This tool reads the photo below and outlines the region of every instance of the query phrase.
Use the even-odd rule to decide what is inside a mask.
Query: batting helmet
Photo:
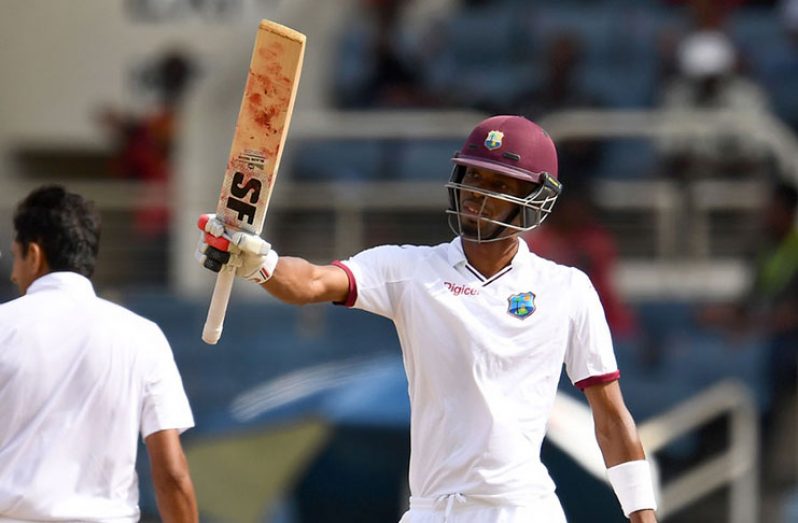
[[[447,211],[450,226],[455,233],[466,239],[474,241],[492,241],[507,237],[506,229],[515,234],[536,228],[550,212],[562,188],[558,180],[556,148],[549,135],[536,124],[520,116],[493,116],[479,123],[468,136],[462,148],[452,159],[454,166],[450,179],[446,186],[449,192],[450,205]],[[483,236],[479,227],[476,234],[463,232],[460,204],[460,193],[463,189],[481,194],[485,197],[494,198],[516,204],[518,208],[502,221],[479,216],[479,221],[492,223],[499,227],[492,227],[490,233]],[[461,183],[468,167],[487,170],[535,184],[531,192],[522,197],[495,192]]]

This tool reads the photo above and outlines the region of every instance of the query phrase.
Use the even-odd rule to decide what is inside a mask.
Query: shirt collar
[[[463,250],[461,237],[455,237],[449,244],[447,250],[447,258],[450,265],[455,267],[461,264],[468,262]],[[530,251],[526,242],[519,237],[516,237],[518,242],[518,249],[511,262],[511,266],[518,266],[528,260],[530,255]]]
[[[512,260],[511,265],[515,266],[519,266],[529,261],[531,252],[530,251],[527,242],[518,235],[518,249]]]
[[[93,285],[89,279],[75,272],[52,272],[42,276],[33,282],[27,290],[26,294],[35,294],[33,293],[49,290],[62,290],[75,295],[95,296]]]
[[[461,237],[457,236],[449,243],[447,250],[447,258],[449,263],[453,268],[461,264],[464,264],[467,260],[462,247],[462,241]]]

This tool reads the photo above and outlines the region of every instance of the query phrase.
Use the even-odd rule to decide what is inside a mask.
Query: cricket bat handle
[[[202,340],[208,344],[213,345],[217,343],[221,336],[225,316],[235,276],[235,268],[229,267],[225,265],[218,274],[203,331]]]

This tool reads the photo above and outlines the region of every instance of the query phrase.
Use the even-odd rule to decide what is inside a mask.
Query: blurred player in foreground
[[[633,421],[622,399],[610,333],[597,294],[583,272],[542,259],[530,252],[518,234],[538,226],[550,212],[560,192],[554,143],[536,124],[517,116],[496,116],[483,121],[471,133],[453,161],[455,166],[448,184],[450,224],[457,237],[449,243],[433,246],[382,246],[364,251],[345,261],[319,267],[299,258],[279,257],[267,242],[246,233],[225,231],[222,223],[208,214],[199,221],[204,234],[197,251],[198,260],[213,271],[232,263],[238,275],[258,284],[278,298],[293,305],[329,301],[383,315],[395,323],[403,351],[411,404],[410,508],[401,523],[565,522],[565,517],[548,472],[540,460],[540,450],[564,362],[571,381],[586,394],[594,416],[596,432],[612,484],[625,514],[634,522],[655,522],[655,502],[649,467]]]
[[[93,206],[80,196],[55,186],[35,190],[18,205],[14,217],[13,265],[11,277],[23,296],[0,306],[0,521],[27,521],[138,522],[138,480],[135,469],[138,433],[145,439],[160,513],[166,522],[198,522],[194,490],[178,434],[195,424],[168,342],[157,325],[96,296],[90,278],[93,272],[99,245],[100,219]]]

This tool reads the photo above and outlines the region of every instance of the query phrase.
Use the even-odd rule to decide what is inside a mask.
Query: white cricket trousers
[[[399,523],[566,523],[565,514],[555,493],[550,495],[532,500],[523,506],[500,506],[460,494],[452,494],[441,496],[437,498],[420,498],[411,496],[409,510],[404,514]]]

